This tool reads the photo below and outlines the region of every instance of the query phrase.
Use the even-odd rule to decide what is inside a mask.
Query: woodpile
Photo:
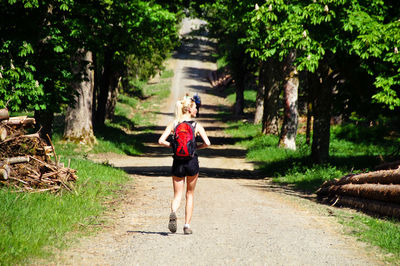
[[[400,218],[400,168],[395,169],[382,170],[358,174],[350,174],[345,176],[340,179],[325,181],[316,192],[319,198],[323,200],[326,200],[333,205],[340,205],[355,208],[367,212],[391,217]]]
[[[231,74],[225,69],[221,71],[210,71],[207,78],[208,78],[209,81],[213,88],[224,88],[228,86],[230,82],[234,82],[233,81]]]
[[[0,109],[0,185],[3,185],[16,188],[17,192],[41,192],[45,191],[58,192],[62,189],[70,191],[75,191],[73,183],[77,178],[76,171],[59,163],[53,145],[49,145],[40,137],[38,133],[32,134],[26,134],[26,129],[34,127],[35,119],[24,116],[13,117],[9,117],[7,109]],[[55,162],[50,158],[55,157]]]

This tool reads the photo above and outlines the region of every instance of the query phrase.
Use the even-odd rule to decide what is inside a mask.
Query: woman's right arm
[[[160,137],[158,141],[159,144],[166,147],[171,147],[171,143],[167,141],[168,136],[169,136],[172,131],[173,127],[173,123],[170,123],[166,128],[162,135]]]

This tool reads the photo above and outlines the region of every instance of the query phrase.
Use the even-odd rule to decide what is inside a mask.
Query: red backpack
[[[187,160],[194,157],[196,151],[195,132],[196,122],[190,122],[184,121],[178,124],[177,124],[174,130],[172,145],[173,150],[174,154],[174,158],[179,159]]]

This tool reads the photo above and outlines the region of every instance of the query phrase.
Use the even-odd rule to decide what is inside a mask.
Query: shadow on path
[[[264,175],[260,172],[256,170],[239,170],[220,168],[216,168],[200,167],[200,171],[199,176],[201,178],[215,178],[238,179],[264,179]],[[125,167],[118,167],[123,170],[129,174],[134,174],[152,177],[157,177],[162,176],[170,178],[171,176],[171,166],[136,166],[138,167],[132,166]]]
[[[159,232],[143,231],[127,231],[127,233],[137,233],[141,234],[154,235],[169,236],[169,233],[165,232]]]

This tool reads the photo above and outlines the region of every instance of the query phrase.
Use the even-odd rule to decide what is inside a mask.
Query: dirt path
[[[201,172],[195,196],[195,207],[192,225],[194,235],[183,235],[184,199],[178,212],[178,233],[169,234],[167,227],[172,188],[171,178],[169,174],[172,161],[169,150],[155,145],[162,128],[172,117],[171,103],[165,107],[160,115],[160,126],[155,134],[149,137],[148,151],[144,156],[136,157],[123,156],[110,154],[99,155],[92,159],[101,161],[105,159],[132,174],[135,181],[134,186],[126,196],[121,207],[107,214],[112,220],[112,224],[93,237],[83,239],[76,246],[61,254],[57,264],[70,265],[379,265],[370,252],[366,252],[364,247],[353,239],[339,234],[341,229],[327,213],[326,208],[274,188],[264,180],[252,174],[253,165],[244,160],[245,151],[233,146],[232,141],[223,134],[223,124],[215,119],[219,105],[226,105],[225,99],[215,94],[206,81],[206,72],[216,67],[210,59],[211,45],[205,38],[187,38],[182,47],[174,57],[175,78],[169,103],[173,102],[186,91],[199,92],[204,103],[199,121],[204,125],[213,145],[210,149],[200,151],[200,164]],[[191,26],[198,25],[193,21],[186,21],[184,31],[189,32]]]

